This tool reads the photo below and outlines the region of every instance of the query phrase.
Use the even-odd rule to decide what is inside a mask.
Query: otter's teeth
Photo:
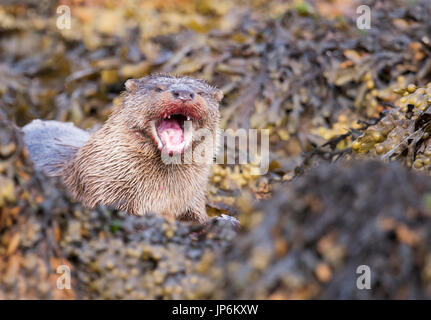
[[[190,117],[188,115],[187,117],[187,121],[190,121]]]
[[[153,119],[153,121],[151,121],[151,128],[153,136],[154,137],[155,137],[157,144],[158,148],[161,150],[163,147],[163,145],[157,133],[155,122],[156,123]]]
[[[169,115],[168,118],[169,120],[171,117],[171,115]]]

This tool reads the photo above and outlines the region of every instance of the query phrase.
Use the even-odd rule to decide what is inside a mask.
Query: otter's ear
[[[222,91],[218,89],[215,89],[214,92],[213,97],[214,95],[214,99],[218,102],[220,102],[223,98],[224,95]]]
[[[125,83],[125,87],[127,92],[134,93],[137,91],[138,87],[138,80],[134,79],[128,79]]]

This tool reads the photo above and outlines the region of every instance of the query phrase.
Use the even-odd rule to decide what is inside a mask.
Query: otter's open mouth
[[[182,113],[177,113],[173,114],[165,114],[161,119],[152,121],[152,132],[158,146],[159,150],[169,153],[169,155],[176,154],[181,154],[190,144],[192,140],[193,121],[191,117]]]

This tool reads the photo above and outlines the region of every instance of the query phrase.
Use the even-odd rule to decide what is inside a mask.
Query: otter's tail
[[[34,163],[36,169],[41,171],[50,176],[58,176],[67,163],[72,160],[79,148],[86,143],[90,136],[89,133],[76,127],[71,123],[66,123],[55,121],[49,121],[35,120],[23,127],[25,144]]]

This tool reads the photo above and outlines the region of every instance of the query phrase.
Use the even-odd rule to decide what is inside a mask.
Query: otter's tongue
[[[167,152],[179,152],[183,151],[184,145],[184,134],[182,129],[180,125],[177,120],[173,119],[163,119],[157,128],[157,133],[163,145]]]

